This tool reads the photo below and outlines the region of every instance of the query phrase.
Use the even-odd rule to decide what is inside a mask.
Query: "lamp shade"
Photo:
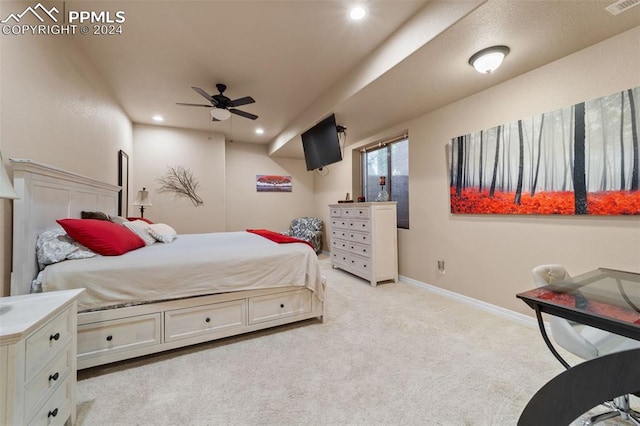
[[[216,107],[211,109],[210,113],[213,118],[219,121],[223,121],[229,119],[231,115],[230,111],[226,109]]]
[[[17,199],[19,198],[14,189],[9,178],[1,153],[0,154],[0,198],[11,199]]]
[[[143,190],[138,191],[138,193],[134,202],[133,205],[138,206],[152,206],[152,204],[149,199],[149,193],[146,189],[146,188],[141,189]]]
[[[472,55],[468,62],[480,73],[490,73],[494,71],[499,67],[510,50],[507,46],[494,46],[482,50]]]

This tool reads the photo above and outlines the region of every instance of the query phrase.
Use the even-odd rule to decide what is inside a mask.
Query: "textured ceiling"
[[[161,113],[166,119],[163,125],[225,133],[227,140],[271,144],[273,155],[302,158],[302,150],[297,135],[326,113],[335,112],[339,123],[347,127],[350,141],[357,140],[477,92],[640,25],[640,6],[614,17],[603,9],[613,1],[551,0],[504,0],[412,1],[404,0],[368,1],[369,17],[363,22],[351,22],[346,17],[349,1],[310,0],[262,1],[148,1],[130,2],[91,2],[91,9],[122,10],[126,12],[123,35],[76,38],[78,45],[103,77],[133,122],[154,124],[151,117]],[[208,109],[175,105],[175,102],[201,103],[205,100],[189,88],[195,85],[215,95],[215,83],[226,83],[229,98],[252,96],[257,103],[238,108],[260,116],[255,122],[235,115],[225,122],[211,122]],[[468,58],[476,51],[495,44],[507,44],[512,50],[502,67],[493,75],[479,75],[467,64]],[[394,39],[398,47],[420,40],[424,44],[408,51],[405,58],[391,58],[399,49],[391,47]],[[449,28],[430,37],[423,36],[438,25]],[[67,1],[67,8],[81,9],[89,3]],[[264,135],[255,135],[255,127],[263,127]],[[460,7],[467,2],[469,13]],[[438,22],[427,19],[433,13]]]

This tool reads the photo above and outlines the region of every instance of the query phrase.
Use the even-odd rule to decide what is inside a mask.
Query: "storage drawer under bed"
[[[240,328],[246,325],[246,299],[242,299],[232,301],[212,304],[201,306],[165,311],[165,341],[172,341],[196,336],[206,334],[211,334],[222,333],[235,328]]]
[[[311,312],[312,307],[311,292],[305,289],[280,293],[271,295],[249,298],[249,324],[253,324],[273,320],[284,317],[292,316]]]
[[[86,324],[78,325],[78,360],[99,356],[103,356],[109,353],[121,352],[161,343],[161,313],[144,315]]]

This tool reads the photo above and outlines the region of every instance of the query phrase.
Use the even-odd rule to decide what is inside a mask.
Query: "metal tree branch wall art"
[[[161,193],[173,193],[175,197],[188,197],[196,208],[203,204],[203,200],[198,196],[197,192],[199,185],[198,180],[194,177],[193,172],[183,166],[179,165],[174,167],[167,167],[168,171],[164,176],[157,179],[160,185],[158,192]]]

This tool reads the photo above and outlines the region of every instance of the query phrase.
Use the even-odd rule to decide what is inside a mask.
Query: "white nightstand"
[[[67,422],[74,424],[76,415],[76,396],[77,308],[76,298],[85,289],[80,289],[0,298],[0,424],[15,425],[58,425]]]

